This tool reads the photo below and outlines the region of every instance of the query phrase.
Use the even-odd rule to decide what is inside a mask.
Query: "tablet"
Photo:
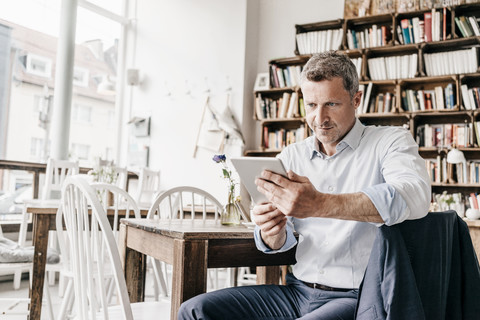
[[[262,170],[268,170],[282,175],[287,177],[287,174],[282,162],[279,158],[271,157],[233,157],[230,159],[247,190],[255,203],[260,204],[268,201],[264,194],[258,191],[255,182],[255,178],[260,177]]]

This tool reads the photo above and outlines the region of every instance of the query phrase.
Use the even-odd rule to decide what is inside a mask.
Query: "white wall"
[[[136,53],[127,57],[127,65],[137,67],[141,71],[142,85],[132,89],[132,116],[152,116],[151,138],[138,141],[150,146],[150,167],[162,171],[161,183],[162,189],[185,184],[201,187],[209,191],[222,201],[226,200],[226,188],[221,176],[221,168],[211,160],[215,152],[201,148],[194,159],[192,155],[203,106],[207,82],[214,108],[221,109],[225,107],[226,94],[225,89],[231,85],[231,108],[244,133],[246,140],[245,149],[257,148],[257,126],[252,119],[253,101],[252,91],[256,73],[268,71],[268,61],[274,58],[292,56],[295,42],[295,30],[294,25],[338,18],[343,15],[343,1],[309,0],[142,0],[137,2],[137,28]],[[226,148],[227,157],[242,155],[244,149],[237,144]]]

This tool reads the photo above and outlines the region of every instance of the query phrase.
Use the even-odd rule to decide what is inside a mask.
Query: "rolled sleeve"
[[[255,228],[254,235],[256,246],[258,250],[268,254],[273,254],[278,253],[285,252],[289,250],[294,247],[297,243],[297,241],[294,235],[292,228],[289,224],[287,224],[286,229],[287,236],[286,240],[284,244],[280,249],[276,250],[274,250],[268,247],[263,241],[260,234],[260,229],[257,225]]]
[[[392,225],[405,220],[410,217],[410,211],[405,200],[403,198],[400,193],[398,193],[394,187],[386,183],[384,183],[364,188],[361,191],[369,197],[386,225]]]

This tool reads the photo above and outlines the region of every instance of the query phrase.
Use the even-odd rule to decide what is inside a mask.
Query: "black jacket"
[[[405,221],[397,225],[380,227],[377,234],[364,278],[360,287],[357,309],[357,320],[400,319],[454,320],[459,319],[480,320],[480,270],[467,225],[454,211],[430,213],[422,219]]]

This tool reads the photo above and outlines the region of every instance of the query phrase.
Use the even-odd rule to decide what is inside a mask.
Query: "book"
[[[402,29],[400,25],[397,25],[397,36],[399,44],[405,44],[404,42]]]
[[[409,27],[410,29],[410,25],[413,32],[413,37],[414,43],[418,43],[422,42],[422,40],[420,28],[420,19],[417,17],[415,17],[408,21],[410,22]]]
[[[363,92],[362,93],[359,104],[359,106],[356,110],[357,115],[358,114],[362,114],[363,112],[363,106],[365,94],[365,85],[363,84],[359,84],[359,91]]]
[[[432,41],[432,16],[431,12],[425,12],[424,15],[424,28],[425,42],[429,42]]]
[[[384,105],[383,112],[386,113],[390,112],[391,111],[392,95],[390,92],[386,92],[384,95]]]
[[[468,92],[468,87],[466,84],[462,84],[461,87],[461,91],[463,104],[465,109],[468,110],[473,110],[472,106],[471,106],[469,97]]]
[[[404,42],[404,44],[408,44],[412,43],[410,36],[409,27],[409,19],[403,19],[400,21],[400,25],[401,25]]]
[[[444,96],[443,92],[443,88],[441,86],[437,86],[433,89],[435,90],[435,94],[437,110],[441,110],[445,109]]]
[[[297,92],[293,92],[291,95],[288,108],[286,115],[286,118],[293,118],[293,117],[298,115],[298,105]]]
[[[430,110],[434,109],[432,103],[432,94],[430,92],[426,92],[424,91],[425,109],[426,110]]]
[[[299,98],[299,112],[301,117],[305,117],[306,115],[304,103],[303,97]]]
[[[419,108],[421,111],[425,111],[426,109],[425,102],[425,98],[423,90],[417,90],[417,99],[419,103]]]
[[[445,41],[447,37],[447,31],[446,27],[447,23],[447,8],[445,7],[443,7],[442,28],[442,39]]]
[[[255,100],[256,119],[261,120],[265,119],[264,106],[265,103],[260,94],[258,94]]]
[[[479,26],[476,18],[472,16],[470,16],[469,18],[468,16],[468,21],[469,21],[475,36],[480,36],[480,28]]]
[[[376,104],[375,111],[378,113],[383,113],[384,111],[384,95],[383,93],[379,93],[376,98]]]
[[[453,84],[452,83],[448,83],[445,89],[445,94],[446,108],[449,109],[454,109],[455,107],[455,99],[454,95]]]
[[[474,33],[471,27],[469,22],[465,16],[460,16],[459,18],[460,22],[463,27],[466,34],[466,37],[470,37],[474,35]]]
[[[368,111],[370,97],[372,89],[373,83],[371,82],[370,81],[367,87],[365,96],[363,109],[363,113],[367,113]]]
[[[408,102],[407,93],[404,89],[401,93],[401,99],[402,103],[401,104],[401,108],[405,111],[411,111]]]
[[[291,93],[285,92],[283,94],[282,101],[278,114],[278,118],[286,118],[287,113],[289,106],[290,101]]]

